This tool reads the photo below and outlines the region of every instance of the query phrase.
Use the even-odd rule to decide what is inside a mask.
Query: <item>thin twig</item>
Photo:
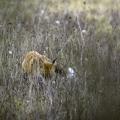
[[[71,39],[73,36],[73,35],[77,30],[77,28],[74,32],[69,38],[63,46],[60,51],[61,53],[63,49]]]

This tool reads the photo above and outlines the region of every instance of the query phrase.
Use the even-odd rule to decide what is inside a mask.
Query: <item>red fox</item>
[[[27,53],[22,63],[22,68],[25,73],[30,74],[37,74],[35,73],[42,75],[45,79],[48,83],[48,81],[53,74],[54,74],[55,70],[55,63],[56,59],[51,62],[46,56],[42,55],[35,51],[31,51]]]

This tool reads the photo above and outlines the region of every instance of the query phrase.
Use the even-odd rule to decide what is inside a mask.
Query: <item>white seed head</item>
[[[74,70],[73,69],[69,67],[68,70],[70,74],[74,74]]]
[[[12,51],[9,51],[9,54],[12,54]]]
[[[46,12],[44,10],[41,10],[41,15],[42,15]]]
[[[58,20],[54,22],[57,24],[60,24],[60,21]]]
[[[82,30],[82,33],[86,33],[87,31],[86,30]]]
[[[67,78],[73,78],[75,75],[75,73],[73,69],[69,67],[68,69]]]

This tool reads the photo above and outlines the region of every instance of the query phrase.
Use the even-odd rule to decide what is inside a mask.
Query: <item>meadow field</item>
[[[87,0],[83,1],[77,0],[39,0],[3,0],[5,1],[0,0],[0,72],[0,120],[119,120],[120,118],[120,4],[119,0],[103,0],[99,1],[95,0]],[[60,74],[56,74],[50,81],[48,86],[40,90],[39,85],[35,84],[31,87],[31,81],[35,81],[35,78],[29,77],[29,80],[25,80],[23,77],[22,64],[25,54],[32,50],[36,51],[46,56],[52,60],[57,58],[57,64],[61,66],[61,70]]]

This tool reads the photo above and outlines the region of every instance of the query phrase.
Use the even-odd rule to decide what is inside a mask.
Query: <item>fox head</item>
[[[46,80],[47,79],[51,78],[51,77],[55,72],[54,64],[55,64],[56,59],[51,62],[49,62],[47,61],[43,62],[43,65],[41,69],[42,73]]]
[[[55,63],[56,59],[51,62],[46,56],[42,55],[37,52],[33,51],[31,51],[27,53],[22,63],[22,68],[25,73],[30,74],[37,74],[35,73],[43,75],[43,77],[44,77],[47,82],[55,72],[54,66],[55,68]]]

